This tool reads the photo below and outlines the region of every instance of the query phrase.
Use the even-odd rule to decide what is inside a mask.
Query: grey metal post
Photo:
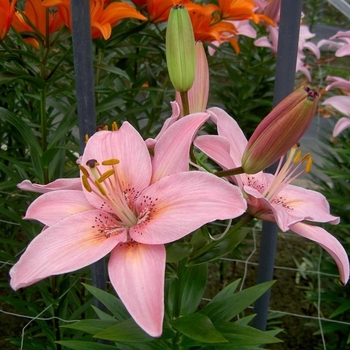
[[[85,135],[93,135],[96,131],[96,121],[94,93],[94,80],[91,31],[90,10],[90,0],[71,0],[70,4],[72,17],[72,32],[73,44],[74,66],[76,86],[77,107],[79,126],[80,146],[81,154],[84,150],[85,144]],[[106,290],[106,271],[104,258],[91,266],[92,280],[93,286]]]
[[[294,86],[297,54],[301,15],[302,0],[282,0],[281,5],[281,12],[279,30],[278,46],[276,68],[274,91],[274,98],[273,102],[274,106],[294,90]],[[272,222],[263,222],[261,237],[257,283],[269,281],[273,279],[273,274],[277,242],[278,226]],[[266,329],[267,318],[271,291],[269,290],[255,302],[254,311],[257,315],[253,320],[253,324],[257,329],[264,330]],[[276,168],[275,164],[268,169],[268,172],[273,173]]]

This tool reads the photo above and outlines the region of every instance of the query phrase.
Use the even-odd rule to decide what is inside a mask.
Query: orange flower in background
[[[116,25],[121,20],[127,18],[135,18],[141,20],[146,20],[148,19],[144,16],[131,5],[126,3],[118,2],[111,2],[108,0],[90,0],[91,21],[92,33],[92,38],[97,38],[101,36],[106,40],[111,36],[112,31],[112,27]],[[57,6],[58,12],[65,25],[71,29],[71,23],[70,0],[44,0],[43,5],[47,7]],[[109,4],[105,6],[107,2]]]
[[[261,14],[257,14],[254,12],[257,7],[254,1],[250,0],[218,0],[218,4],[221,12],[221,16],[223,20],[253,20],[257,25],[260,21],[264,21],[272,25],[276,25],[270,18],[266,16]]]
[[[211,42],[216,41],[220,43],[225,41],[229,41],[232,45],[237,53],[239,52],[239,47],[237,42],[234,37],[237,35],[237,30],[233,23],[226,21],[221,21],[218,17],[218,11],[221,11],[216,5],[210,4],[202,6],[198,4],[189,3],[185,5],[189,12],[191,19],[195,36],[195,40],[200,41],[207,41]]]
[[[49,22],[48,27],[48,34],[47,32],[47,18],[46,14],[48,10],[42,6],[42,0],[27,0],[25,8],[23,14],[17,11],[13,19],[12,25],[15,30],[19,32],[34,32],[42,34],[43,39],[50,34],[58,30],[63,24],[57,13],[51,13],[50,11],[48,18]],[[36,38],[25,38],[24,40],[35,48],[39,50],[39,44]],[[29,20],[27,22],[26,18]]]
[[[12,3],[8,0],[0,0],[0,41],[4,40],[10,28],[11,24],[12,23],[15,11],[14,7],[16,3],[16,0],[12,0]]]
[[[145,10],[146,10],[150,21],[154,23],[164,22],[168,20],[170,10],[173,6],[178,5],[184,5],[190,2],[190,0],[133,0],[133,3],[138,6],[145,6]]]

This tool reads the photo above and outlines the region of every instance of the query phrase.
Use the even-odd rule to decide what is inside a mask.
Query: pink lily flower
[[[325,40],[325,39],[319,41],[317,45],[319,48],[325,45],[328,45],[330,49],[331,48],[336,48],[335,56],[337,57],[341,57],[350,55],[350,31],[338,31],[336,35],[332,36],[329,40]]]
[[[46,227],[29,245],[27,249],[10,271],[12,289],[16,290],[30,285],[49,276],[71,272],[94,263],[109,253],[108,273],[113,286],[129,312],[139,326],[150,335],[156,337],[161,336],[164,311],[165,244],[180,239],[208,222],[236,217],[244,213],[246,206],[240,190],[227,182],[208,173],[188,170],[188,154],[194,135],[209,116],[206,112],[187,116],[165,131],[156,144],[154,150],[155,156],[151,158],[145,142],[134,128],[126,121],[118,131],[99,131],[89,139],[80,163],[82,188],[78,189],[59,189],[45,193],[34,201],[28,208],[25,219],[39,220]]]
[[[247,196],[248,212],[259,219],[276,222],[279,227],[283,232],[290,230],[319,244],[331,255],[336,262],[339,270],[341,283],[345,284],[349,278],[349,260],[346,252],[338,240],[322,228],[307,224],[307,222],[329,222],[336,225],[340,219],[329,214],[329,205],[325,197],[320,193],[295,186],[289,183],[304,171],[299,171],[298,155],[293,159],[295,149],[284,165],[280,165],[274,175],[261,172],[251,175],[243,174],[229,177],[229,181],[238,185]],[[225,170],[241,166],[241,160],[247,141],[242,131],[234,120],[224,111],[219,108],[211,108],[207,110],[211,115],[211,120],[217,125],[218,135],[205,135],[195,138],[195,146],[205,153]],[[308,157],[303,157],[301,161],[308,161]]]
[[[305,75],[309,82],[311,80],[311,76],[309,71],[304,64],[305,55],[304,50],[305,49],[309,50],[318,60],[320,57],[320,52],[318,47],[314,43],[307,41],[316,35],[311,33],[307,25],[301,25],[300,28],[298,48],[297,61],[296,68],[296,72],[300,72]],[[254,45],[261,47],[266,47],[270,49],[275,56],[277,54],[278,40],[279,30],[278,26],[267,26],[267,30],[269,33],[269,37],[262,37],[254,41]]]

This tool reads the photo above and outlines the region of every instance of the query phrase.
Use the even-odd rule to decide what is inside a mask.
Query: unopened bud
[[[316,111],[319,97],[317,92],[306,88],[299,88],[292,93],[283,100],[263,119],[254,132],[249,140],[242,157],[242,166],[246,174],[251,174],[256,173],[268,167],[274,163],[298,142],[309,126]]]
[[[188,11],[183,5],[175,5],[170,11],[166,34],[166,58],[170,79],[175,89],[180,92],[187,92],[193,86],[195,75],[195,69],[196,59],[194,35],[192,25]]]

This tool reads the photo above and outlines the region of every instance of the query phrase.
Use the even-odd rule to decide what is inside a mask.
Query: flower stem
[[[244,172],[244,170],[241,166],[236,168],[226,170],[218,171],[213,174],[217,176],[220,177],[225,177],[234,175],[243,174]]]
[[[185,92],[180,92],[180,96],[181,96],[183,112],[183,116],[185,116],[189,114],[190,114],[189,108],[189,104],[187,91]]]

